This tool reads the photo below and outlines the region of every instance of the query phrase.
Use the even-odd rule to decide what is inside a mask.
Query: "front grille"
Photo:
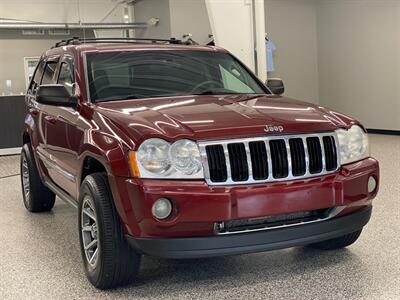
[[[270,137],[262,137],[230,140],[206,142],[199,143],[207,182],[211,185],[240,184],[269,182],[305,178],[332,173],[338,169],[339,165],[338,161],[336,137],[334,133],[324,133],[322,134],[308,134],[292,136]]]
[[[269,142],[271,153],[272,167],[272,171],[273,177],[277,179],[282,178],[284,178],[288,176],[289,169],[288,168],[288,159],[286,145],[284,140],[273,140]]]
[[[324,147],[326,162],[326,170],[329,171],[335,170],[337,166],[337,154],[335,145],[335,141],[333,136],[324,136],[323,139]]]
[[[206,149],[208,162],[208,166],[210,175],[214,182],[225,182],[227,179],[227,171],[225,158],[224,149],[221,145],[214,145],[212,146],[207,146]]]
[[[303,140],[300,138],[294,138],[289,140],[291,157],[292,165],[292,170],[293,176],[301,176],[305,174],[306,172],[305,148],[304,147]]]
[[[244,219],[227,221],[223,222],[219,222],[215,223],[215,234],[227,234],[238,233],[248,231],[266,230],[275,228],[280,227],[290,226],[307,223],[325,220],[325,219],[329,218],[332,211],[332,209],[320,209],[316,210],[301,212],[296,212],[283,215],[272,216],[254,219]]]
[[[267,152],[265,143],[263,141],[260,141],[256,142],[249,142],[249,145],[252,165],[253,177],[256,180],[264,180],[268,178],[268,169]]]
[[[245,147],[243,143],[235,143],[231,144],[228,144],[228,150],[231,169],[232,180],[237,181],[244,181],[248,180],[249,176],[247,160]]]
[[[321,172],[323,167],[322,158],[322,150],[319,138],[317,137],[310,137],[306,139],[310,162],[309,166],[309,170],[311,174],[316,174]]]

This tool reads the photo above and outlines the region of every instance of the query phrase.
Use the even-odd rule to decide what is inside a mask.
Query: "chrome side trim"
[[[212,186],[235,185],[254,184],[258,183],[277,182],[303,179],[322,176],[334,173],[340,168],[340,159],[337,136],[335,132],[326,132],[324,133],[300,134],[296,135],[264,136],[240,139],[238,138],[227,140],[222,140],[200,141],[198,143],[203,164],[205,179],[208,185]],[[246,181],[233,181],[232,179],[229,158],[229,154],[227,149],[227,145],[232,143],[242,143],[245,145],[249,167],[249,179]],[[227,180],[223,182],[211,182],[206,150],[206,146],[210,146],[212,145],[221,145],[224,149],[227,171]],[[255,180],[252,175],[250,153],[248,143],[254,141],[263,141],[266,146],[268,165],[268,171],[269,175],[267,179],[263,180]],[[272,162],[269,142],[273,140],[284,140],[286,145],[289,171],[289,175],[284,178],[273,178],[272,169]],[[306,172],[303,176],[293,176],[292,169],[292,165],[289,140],[295,138],[302,138],[305,152]],[[308,171],[310,166],[308,149],[306,139],[310,137],[317,137],[320,141],[322,152],[323,168],[322,172],[316,174],[312,174]],[[337,166],[335,170],[330,171],[326,171],[326,162],[324,146],[322,140],[324,136],[331,136],[334,138],[337,155]]]
[[[44,185],[47,187],[60,198],[60,199],[74,207],[74,208],[78,208],[78,203],[72,199],[69,195],[54,184],[52,183],[50,179],[46,178],[43,181]]]
[[[239,234],[255,232],[279,229],[298,226],[315,223],[326,221],[335,217],[336,216],[346,208],[346,206],[339,206],[331,209],[328,215],[324,218],[323,218],[316,220],[305,222],[301,222],[293,224],[289,224],[272,227],[267,227],[255,229],[248,230],[244,230],[232,232],[218,232],[218,229],[222,229],[226,227],[224,222],[216,222],[214,225],[214,233],[217,235],[226,235]]]
[[[76,177],[72,174],[68,172],[62,168],[55,162],[49,158],[48,158],[42,153],[38,151],[37,152],[37,153],[39,157],[45,165],[47,168],[52,169],[54,170],[67,179],[73,183],[77,182],[76,181]]]

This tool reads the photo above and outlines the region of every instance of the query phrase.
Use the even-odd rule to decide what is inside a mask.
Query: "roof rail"
[[[155,43],[174,44],[189,45],[191,44],[175,38],[165,39],[138,38],[113,38],[115,37],[109,38],[86,38],[74,37],[69,39],[58,42],[51,48],[55,48],[70,45],[78,45],[88,43],[137,43],[142,42]]]

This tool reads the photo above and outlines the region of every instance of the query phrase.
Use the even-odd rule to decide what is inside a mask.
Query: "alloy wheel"
[[[93,199],[89,196],[85,196],[83,200],[81,216],[81,220],[82,242],[85,254],[86,259],[90,266],[94,268],[97,264],[99,256],[99,246],[98,227],[96,211],[94,206]]]
[[[24,199],[25,203],[28,203],[30,195],[30,185],[29,168],[25,153],[22,156],[22,172],[21,177],[22,175],[22,181],[24,196],[25,196]]]

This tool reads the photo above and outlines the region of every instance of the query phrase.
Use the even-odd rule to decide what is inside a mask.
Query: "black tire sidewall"
[[[98,201],[96,201],[96,194],[93,190],[93,187],[88,183],[90,182],[85,181],[82,186],[81,189],[79,203],[79,230],[80,246],[84,267],[85,272],[90,282],[94,285],[96,285],[98,279],[102,268],[102,245],[104,232],[103,229],[103,221],[101,218],[101,209],[99,206]],[[87,196],[91,197],[96,210],[96,214],[98,230],[98,263],[94,268],[88,263],[84,249],[81,226],[83,199]]]
[[[115,207],[113,197],[108,184],[108,177],[106,173],[93,173],[85,178],[81,186],[79,200],[79,229],[81,252],[84,262],[84,268],[88,279],[96,288],[103,289],[107,289],[131,283],[140,268],[141,255],[129,247],[125,239],[122,225]],[[90,196],[94,206],[96,215],[98,235],[98,261],[94,268],[88,262],[84,251],[81,227],[82,210],[83,202],[85,196]]]
[[[22,168],[23,170],[22,163],[24,156],[28,166],[30,192],[29,199],[26,198],[23,186],[21,186],[23,192],[23,196],[24,204],[27,210],[31,212],[40,212],[49,211],[53,208],[55,201],[55,194],[46,187],[43,183],[38,171],[32,149],[30,144],[24,144],[21,152],[20,169],[21,185],[23,185],[22,175],[23,177]]]
[[[27,161],[29,177],[29,181],[30,191],[31,189],[31,169],[29,159],[28,160],[27,147],[29,151],[29,149],[28,147],[24,145],[24,146],[21,153],[20,164],[20,175],[21,185],[23,197],[23,202],[26,209],[30,211],[32,210],[31,196],[31,192],[28,199],[27,200],[24,187],[23,176],[23,160],[25,159],[26,163]]]

